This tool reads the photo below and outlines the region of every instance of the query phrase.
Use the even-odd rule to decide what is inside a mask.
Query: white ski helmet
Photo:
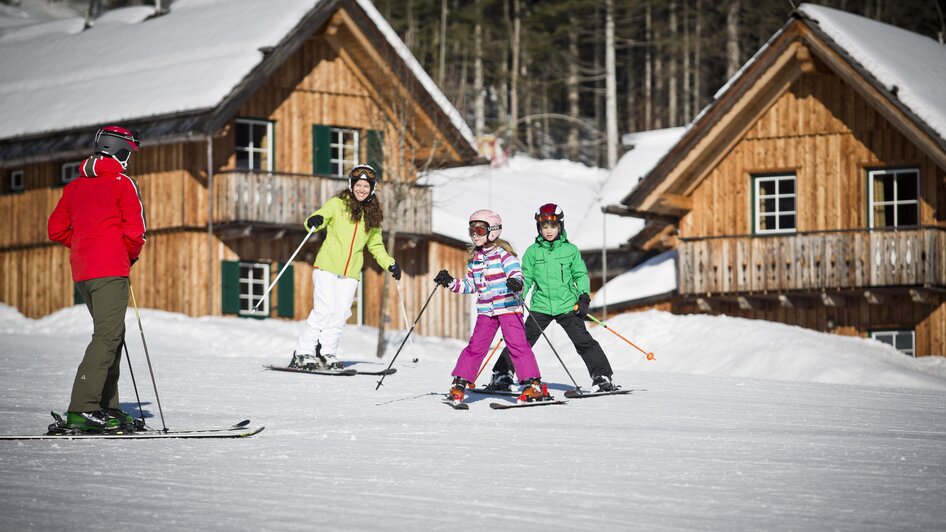
[[[353,189],[356,182],[362,179],[367,180],[370,186],[370,190],[368,198],[370,198],[374,195],[376,187],[376,172],[372,166],[365,164],[359,164],[352,168],[349,173],[349,188],[350,192],[354,193]]]
[[[500,237],[502,230],[502,222],[500,216],[491,210],[482,209],[476,211],[470,216],[469,221],[471,227],[474,222],[479,222],[484,223],[487,227],[488,232],[487,236],[487,240],[491,242],[494,241]]]

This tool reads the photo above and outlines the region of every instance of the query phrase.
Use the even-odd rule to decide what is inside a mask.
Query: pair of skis
[[[493,409],[500,410],[564,404],[568,402],[567,400],[549,400],[547,401],[538,401],[522,403],[506,403],[492,402],[488,405]],[[629,394],[634,391],[631,389],[620,389],[615,391],[605,392],[588,392],[577,390],[568,390],[564,394],[567,399],[580,399],[605,396]],[[491,390],[483,388],[474,388],[468,390],[469,392],[487,395],[512,396],[519,396],[518,392],[510,390]],[[446,397],[443,402],[458,410],[468,410],[470,406],[466,403],[456,402]]]
[[[264,365],[265,368],[276,371],[280,371],[298,373],[318,375],[337,376],[372,375],[389,375],[397,372],[397,368],[391,368],[386,370],[376,371],[363,371],[348,367],[340,369],[314,369],[294,368],[286,366],[282,366]]]
[[[51,425],[48,433],[43,435],[0,435],[0,440],[47,440],[66,439],[70,440],[83,439],[161,439],[168,438],[191,439],[211,439],[244,438],[251,437],[263,431],[266,427],[250,427],[250,420],[244,420],[226,428],[204,429],[172,430],[163,431],[150,429],[131,431],[118,430],[103,432],[84,432],[67,428],[60,415],[52,412],[53,418],[57,421]]]

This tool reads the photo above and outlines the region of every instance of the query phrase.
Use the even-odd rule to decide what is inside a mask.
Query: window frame
[[[920,226],[920,172],[918,167],[899,167],[897,168],[876,168],[867,170],[868,218],[868,229],[885,229],[912,228]],[[915,174],[915,200],[898,200],[898,185],[895,177],[894,182],[894,199],[890,201],[874,202],[874,176],[878,174],[891,174],[896,175],[911,172]],[[879,205],[893,205],[894,224],[880,227],[875,226],[875,208]],[[915,204],[916,208],[916,223],[911,225],[902,225],[897,222],[898,214],[897,205]]]
[[[271,273],[271,266],[269,263],[261,262],[239,261],[238,289],[240,302],[238,315],[242,316],[263,317],[268,317],[270,312],[270,297],[262,297],[263,303],[259,311],[255,312],[252,310],[259,299],[253,296],[251,288],[254,285],[261,285],[265,294],[265,288],[269,285]],[[251,272],[262,270],[262,275],[258,278],[254,276],[248,277],[244,277],[243,267],[249,267]],[[250,288],[250,292],[244,292],[244,287]],[[244,310],[244,304],[249,305]]]
[[[333,176],[346,177],[351,168],[360,164],[361,136],[359,129],[346,127],[330,126],[329,129],[330,134],[329,139],[329,166]],[[344,136],[347,132],[353,135],[353,151],[354,159],[350,160],[344,158]]]
[[[25,191],[25,171],[22,169],[17,169],[15,170],[11,170],[8,175],[8,191],[12,193],[17,193]],[[17,176],[19,179],[19,186],[16,185]]]
[[[62,163],[60,171],[60,185],[64,186],[67,185],[79,177],[81,162],[70,162],[66,163]],[[66,178],[67,169],[74,169],[75,174],[70,178]]]
[[[240,146],[237,142],[238,133],[234,132],[234,151],[236,155],[239,152],[248,152],[248,160],[250,168],[240,168],[235,160],[235,166],[240,170],[244,170],[250,172],[260,172],[273,173],[275,168],[274,147],[274,121],[264,119],[252,118],[235,118],[235,125],[236,129],[242,126],[249,126],[250,130],[247,136],[250,143],[248,146]],[[263,126],[266,128],[267,146],[263,148],[254,146],[253,143],[253,128]],[[267,168],[252,168],[253,162],[252,154],[261,153],[266,154]]]
[[[768,174],[752,174],[752,230],[754,235],[770,235],[793,234],[798,232],[798,197],[797,188],[798,182],[796,173],[781,172]],[[760,222],[763,215],[759,209],[759,204],[763,197],[760,193],[760,187],[762,182],[776,182],[776,192],[774,196],[763,196],[767,198],[774,198],[776,202],[775,219],[776,225],[780,225],[780,217],[789,214],[793,215],[794,226],[790,228],[762,229]],[[780,199],[788,197],[794,198],[794,210],[782,212],[778,210]],[[792,194],[779,194],[778,189],[778,183],[790,179],[794,185]]]
[[[909,329],[878,329],[869,331],[870,338],[888,345],[905,355],[916,358],[916,335],[915,330]],[[897,347],[896,342],[898,336],[909,334],[911,342],[911,348],[905,350]],[[891,340],[889,343],[881,339],[880,336],[890,336]]]

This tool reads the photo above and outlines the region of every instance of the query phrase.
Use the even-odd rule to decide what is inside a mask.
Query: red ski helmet
[[[122,164],[123,168],[127,166],[128,161],[132,152],[137,152],[140,148],[140,138],[138,132],[134,130],[130,130],[120,126],[109,125],[102,128],[97,131],[94,138],[94,153],[112,157]]]
[[[542,223],[552,222],[558,224],[560,233],[564,230],[564,214],[561,208],[557,205],[553,203],[548,203],[539,207],[534,216],[536,221],[537,232],[541,235],[541,227]]]
[[[487,240],[491,242],[499,238],[502,231],[502,222],[500,216],[491,210],[482,209],[476,211],[470,216],[469,221],[472,230],[472,225],[476,222],[484,223],[487,227]]]

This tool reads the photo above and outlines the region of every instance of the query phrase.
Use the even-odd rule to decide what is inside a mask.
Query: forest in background
[[[600,167],[611,167],[619,154],[610,153],[607,140],[626,133],[686,125],[712,100],[714,95],[788,19],[797,3],[787,0],[480,0],[372,0],[478,135],[495,135],[504,140],[509,152],[523,152],[539,158],[565,158]],[[824,0],[817,3],[895,25],[942,41],[945,30],[942,0]],[[613,90],[608,90],[609,64],[613,66]],[[609,39],[609,23],[613,25],[613,38]],[[608,108],[614,111],[609,125]]]
[[[478,136],[500,137],[509,153],[526,153],[538,158],[568,159],[604,168],[612,166],[620,154],[620,134],[686,125],[712,100],[714,95],[775,32],[785,24],[799,0],[371,0]],[[943,41],[946,30],[944,0],[822,0],[815,3],[865,16]],[[174,0],[0,0],[2,4],[78,13],[93,19],[110,9],[145,4],[166,9]]]

